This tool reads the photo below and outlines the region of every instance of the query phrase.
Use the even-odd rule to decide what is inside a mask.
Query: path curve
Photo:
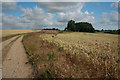
[[[5,78],[30,78],[32,74],[33,69],[32,71],[32,65],[28,64],[24,64],[28,61],[27,57],[27,53],[26,55],[25,50],[21,41],[22,41],[23,37],[22,35],[21,37],[16,40],[13,44],[8,52],[6,57],[3,63],[2,73],[2,77]]]
[[[18,36],[14,36],[16,37],[13,37],[0,43],[0,50],[4,48],[6,47],[4,46],[7,46],[11,41],[15,40]]]

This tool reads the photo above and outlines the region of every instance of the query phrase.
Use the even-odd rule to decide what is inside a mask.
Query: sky
[[[92,23],[92,24],[95,29],[100,29],[98,30],[105,29],[118,29],[118,9],[120,9],[118,6],[118,2],[2,2],[2,11],[0,11],[0,17],[2,17],[2,21],[0,21],[1,22],[0,25],[2,28],[3,29],[35,29],[52,28],[57,28],[62,30],[67,26],[67,22],[70,20],[74,20],[76,22],[87,22]]]

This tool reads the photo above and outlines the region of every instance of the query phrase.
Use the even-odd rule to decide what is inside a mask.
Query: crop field
[[[84,53],[85,54],[97,54],[101,53],[104,54],[108,54],[106,53],[117,55],[118,51],[118,35],[114,35],[101,33],[80,33],[75,32],[71,33],[67,33],[61,34],[56,35],[52,34],[41,35],[41,38],[42,36],[43,40],[47,40],[48,42],[53,43],[60,47],[63,47],[65,51],[66,50],[69,50],[71,53],[76,54]]]
[[[33,30],[2,30],[0,31],[2,34],[0,37],[5,37],[6,36],[18,34],[23,33],[33,32]]]
[[[119,35],[108,34],[102,33],[92,33],[72,32],[64,32],[62,33],[56,33],[52,34],[44,33],[39,33],[29,34],[24,37],[23,42],[28,53],[30,61],[30,63],[32,63],[35,69],[35,73],[37,77],[48,78],[107,78],[112,77],[117,78],[119,74],[118,73],[119,69],[120,69],[118,65],[119,61],[118,53],[119,51],[118,39]]]
[[[0,30],[1,35],[0,33],[0,39],[3,39],[0,41],[4,41],[18,35],[25,33],[36,32],[32,30]],[[40,31],[39,29],[38,31]]]
[[[107,76],[110,75],[110,70],[116,72],[113,74],[117,73],[118,63],[117,64],[118,58],[119,47],[118,42],[118,35],[107,34],[101,33],[80,33],[74,32],[72,33],[68,33],[56,34],[58,35],[51,34],[41,35],[42,38],[48,42],[51,43],[55,44],[55,45],[60,47],[64,49],[62,50],[68,51],[72,54],[74,55],[85,54],[85,55],[87,59],[92,61],[94,63],[92,64],[97,64],[96,68],[97,67],[98,69],[98,65],[101,66],[101,65],[106,68],[106,72],[107,72],[106,74]],[[112,67],[113,69],[110,68]]]

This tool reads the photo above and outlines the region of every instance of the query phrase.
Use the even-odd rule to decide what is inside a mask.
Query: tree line
[[[69,22],[68,20],[67,28],[66,26],[65,31],[69,31],[80,32],[95,32],[95,30],[92,25],[91,23],[85,22],[81,22],[75,23],[75,21],[74,20],[70,20]]]
[[[101,29],[103,30],[95,30],[96,32],[100,32],[113,34],[120,34],[120,29],[116,30],[105,30]]]
[[[57,30],[61,31],[57,28],[45,28],[43,29],[41,30]]]

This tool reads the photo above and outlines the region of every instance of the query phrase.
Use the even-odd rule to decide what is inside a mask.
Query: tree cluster
[[[57,28],[45,28],[42,30],[60,30]]]
[[[120,29],[116,30],[101,30],[101,32],[113,34],[120,34]]]
[[[95,30],[92,25],[92,24],[87,22],[83,22],[75,23],[75,21],[72,20],[68,21],[67,27],[64,29],[68,31],[81,32],[95,32]]]

